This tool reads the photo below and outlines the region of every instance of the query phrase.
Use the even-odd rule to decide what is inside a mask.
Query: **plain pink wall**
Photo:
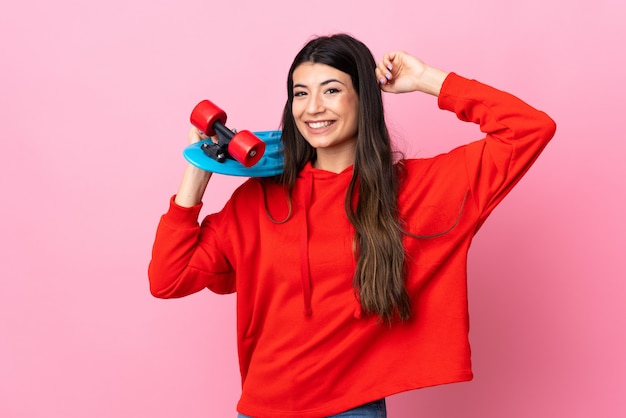
[[[146,272],[155,226],[182,174],[189,111],[200,99],[211,98],[229,112],[229,126],[254,130],[277,129],[285,94],[285,74],[294,54],[311,35],[346,31],[367,42],[377,57],[392,49],[406,49],[433,64],[508,90],[549,113],[558,123],[558,134],[534,167],[494,214],[476,238],[469,267],[475,381],[400,394],[389,399],[390,417],[623,417],[626,413],[624,394],[626,367],[625,167],[626,143],[623,132],[625,15],[621,0],[580,3],[562,0],[416,2],[290,1],[110,0],[106,2],[25,0],[3,2],[0,12],[0,181],[2,186],[0,252],[0,416],[9,418],[160,417],[232,417],[240,391],[235,349],[234,296],[218,296],[206,291],[181,300],[157,301],[148,292]],[[478,130],[437,109],[433,98],[414,95],[386,97],[390,124],[399,144],[410,156],[429,156],[478,137]],[[220,177],[210,186],[214,195],[206,199],[206,212],[219,209],[240,179]]]

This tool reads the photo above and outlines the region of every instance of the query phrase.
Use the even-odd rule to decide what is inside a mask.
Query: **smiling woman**
[[[355,151],[355,144],[358,128],[358,96],[353,86],[349,75],[328,65],[317,63],[303,63],[297,67],[293,74],[294,85],[293,92],[292,114],[298,129],[310,146],[317,150],[317,157],[313,165],[317,168],[338,173],[354,163]]]
[[[285,163],[283,173],[275,177],[250,179],[237,189],[223,209],[198,223],[201,201],[211,174],[190,166],[159,225],[149,270],[151,290],[156,297],[168,298],[185,296],[206,288],[218,293],[237,293],[237,332],[242,391],[237,410],[244,416],[277,418],[345,416],[356,417],[386,417],[384,398],[398,392],[471,379],[466,273],[467,255],[473,236],[494,209],[530,167],[554,134],[555,123],[546,115],[509,94],[428,65],[404,51],[387,52],[377,64],[366,45],[355,39],[343,34],[311,40],[296,56],[289,71],[282,127]],[[396,93],[418,92],[438,96],[439,108],[455,113],[461,120],[478,124],[484,138],[433,158],[395,160],[385,121],[381,92]],[[200,141],[198,129],[190,129],[190,142]]]

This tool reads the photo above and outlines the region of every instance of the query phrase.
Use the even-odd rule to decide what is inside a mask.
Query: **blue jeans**
[[[327,418],[387,418],[386,407],[386,403],[384,397],[383,399],[369,403],[333,416]],[[238,418],[252,418],[242,414],[238,414]]]

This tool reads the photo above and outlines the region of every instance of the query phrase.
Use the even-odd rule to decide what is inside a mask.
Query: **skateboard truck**
[[[223,162],[228,158],[232,158],[228,152],[228,145],[236,133],[229,129],[218,120],[213,126],[218,139],[218,143],[210,142],[202,143],[201,148],[205,154],[219,162]],[[256,150],[250,150],[251,157],[256,157]]]
[[[227,117],[225,112],[208,100],[202,100],[193,110],[190,117],[191,123],[202,132],[209,136],[217,136],[218,142],[207,141],[201,145],[202,151],[211,158],[221,163],[230,158],[237,161],[246,167],[250,167],[256,164],[261,158],[265,151],[265,143],[249,131],[246,130],[235,132],[225,126]]]

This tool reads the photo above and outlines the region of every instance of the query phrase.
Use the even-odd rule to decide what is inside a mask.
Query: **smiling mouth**
[[[318,122],[307,122],[307,124],[310,128],[315,129],[319,129],[324,128],[329,126],[334,122],[330,121],[322,121]]]

